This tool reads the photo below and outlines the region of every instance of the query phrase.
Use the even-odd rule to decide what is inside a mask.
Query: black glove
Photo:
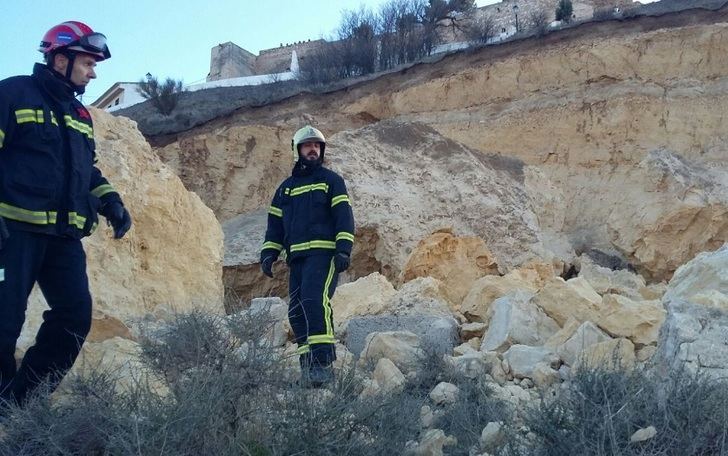
[[[129,213],[121,202],[115,201],[107,204],[103,209],[101,213],[106,217],[108,223],[113,227],[114,233],[114,238],[118,239],[122,238],[132,225],[132,221]]]
[[[6,240],[10,237],[9,232],[3,218],[1,216],[0,219],[0,250],[5,246],[6,242]]]
[[[273,273],[272,268],[274,261],[275,263],[275,258],[272,256],[267,256],[261,260],[261,271],[267,276],[271,278],[273,278]]]
[[[350,258],[348,254],[343,252],[337,252],[333,259],[334,263],[334,267],[337,273],[343,272],[349,268],[350,264]]]

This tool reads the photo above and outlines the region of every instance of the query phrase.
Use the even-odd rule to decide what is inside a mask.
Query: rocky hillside
[[[375,241],[357,261],[371,266],[356,275],[379,271],[394,279],[402,270],[407,254],[425,232],[451,226],[458,233],[482,236],[496,253],[503,272],[534,255],[572,265],[575,254],[595,248],[622,256],[651,281],[668,280],[676,268],[702,251],[713,250],[727,240],[725,166],[728,61],[722,57],[728,44],[727,7],[716,10],[695,9],[659,16],[584,25],[546,35],[454,55],[325,95],[302,95],[267,106],[243,110],[170,138],[175,140],[156,151],[223,221],[266,207],[275,185],[290,171],[288,137],[301,123],[314,122],[331,136],[329,154],[333,167],[344,173],[352,188],[360,235]],[[467,150],[471,161],[462,161],[460,153],[446,154],[444,150]],[[443,147],[440,155],[424,153],[428,147]],[[452,176],[456,190],[437,177]],[[382,189],[392,185],[390,193],[380,203]],[[510,174],[509,183],[491,177]],[[491,196],[492,210],[481,200]]]

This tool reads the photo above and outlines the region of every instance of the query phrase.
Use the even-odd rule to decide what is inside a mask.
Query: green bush
[[[173,112],[177,105],[182,89],[182,81],[178,81],[171,78],[167,78],[164,83],[160,83],[156,77],[148,74],[146,79],[142,79],[137,83],[139,84],[138,91],[144,98],[150,100],[155,108],[163,115],[168,116]]]

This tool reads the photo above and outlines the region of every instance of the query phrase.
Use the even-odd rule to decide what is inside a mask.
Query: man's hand
[[[123,237],[130,228],[132,224],[132,221],[129,213],[121,202],[115,201],[105,206],[102,213],[106,218],[108,223],[113,227],[115,240]]]
[[[261,262],[261,271],[267,276],[271,278],[274,278],[272,268],[275,258],[272,256],[266,256]]]
[[[337,273],[343,272],[349,268],[350,264],[350,259],[349,255],[343,252],[339,252],[333,257],[334,267]]]
[[[9,237],[9,232],[3,218],[1,216],[0,219],[0,250],[5,246],[6,242],[6,241]]]

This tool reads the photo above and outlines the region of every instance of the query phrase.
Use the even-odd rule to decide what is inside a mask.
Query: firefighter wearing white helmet
[[[331,366],[336,357],[332,310],[330,303],[338,281],[338,275],[349,267],[354,237],[354,219],[344,179],[335,172],[323,166],[326,143],[325,136],[317,129],[308,125],[295,132],[291,143],[296,162],[291,175],[277,188],[268,212],[268,224],[261,252],[261,269],[266,276],[273,277],[273,264],[283,251],[289,268],[289,320],[294,331],[300,359],[302,384],[318,388],[332,382],[335,376]]]

